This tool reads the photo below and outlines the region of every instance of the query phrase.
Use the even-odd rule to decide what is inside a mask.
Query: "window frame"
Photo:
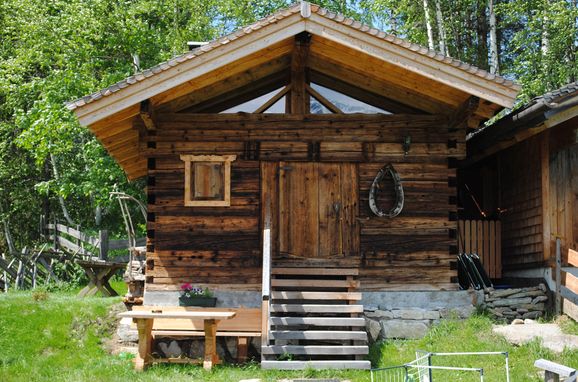
[[[231,163],[236,160],[236,155],[181,155],[180,158],[185,164],[184,205],[188,207],[192,206],[201,207],[229,207],[231,204],[230,192],[231,186]],[[194,191],[191,186],[194,168],[193,163],[196,162],[210,162],[221,163],[224,165],[223,194],[223,200],[194,200]]]

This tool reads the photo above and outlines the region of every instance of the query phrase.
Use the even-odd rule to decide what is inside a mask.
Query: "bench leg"
[[[138,352],[136,358],[134,359],[135,369],[137,371],[142,371],[146,369],[150,364],[152,356],[151,357],[152,341],[152,335],[153,319],[133,319],[136,323],[139,337],[138,348]]]
[[[205,354],[204,359],[203,366],[205,370],[210,371],[213,365],[219,363],[219,359],[217,354],[216,341],[216,336],[217,320],[210,319],[204,320],[205,340]]]
[[[545,377],[544,381],[547,382],[559,382],[559,375],[553,372],[545,370]]]
[[[237,337],[237,362],[239,363],[243,363],[247,361],[248,341],[248,337]]]

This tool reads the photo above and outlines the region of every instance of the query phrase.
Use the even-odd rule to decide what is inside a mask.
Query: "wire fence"
[[[437,353],[421,351],[416,351],[416,359],[403,365],[374,369],[371,370],[371,382],[434,382],[434,371],[445,371],[446,373],[438,381],[447,381],[448,373],[463,373],[472,374],[472,378],[479,379],[480,382],[484,382],[484,369],[475,367],[438,366],[433,364],[433,357],[453,357],[474,356],[479,357],[500,355],[504,357],[504,364],[505,378],[506,382],[510,382],[509,373],[509,358],[507,352],[465,352],[443,353]]]

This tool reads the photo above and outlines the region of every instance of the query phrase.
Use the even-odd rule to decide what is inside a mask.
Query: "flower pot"
[[[179,296],[179,306],[190,306],[211,307],[215,307],[217,298],[213,297],[195,296],[188,297],[184,296]]]

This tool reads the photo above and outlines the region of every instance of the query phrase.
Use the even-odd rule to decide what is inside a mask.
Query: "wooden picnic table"
[[[79,296],[82,297],[95,295],[100,290],[104,296],[118,296],[117,292],[109,285],[109,280],[117,270],[126,268],[126,264],[122,263],[109,262],[105,261],[93,261],[79,260],[75,262],[82,267],[89,279],[89,284],[79,292]]]
[[[216,347],[216,340],[217,326],[219,321],[233,318],[237,312],[227,311],[165,311],[159,310],[148,311],[132,311],[120,313],[119,317],[130,317],[136,323],[139,337],[138,350],[138,354],[135,360],[135,369],[138,371],[143,371],[154,361],[151,353],[152,347],[152,329],[155,318],[170,319],[191,319],[203,320],[204,324],[205,340],[205,352],[203,362],[203,366],[205,370],[210,370],[214,364],[220,363]],[[156,359],[157,362],[195,362],[191,360],[179,359]]]

